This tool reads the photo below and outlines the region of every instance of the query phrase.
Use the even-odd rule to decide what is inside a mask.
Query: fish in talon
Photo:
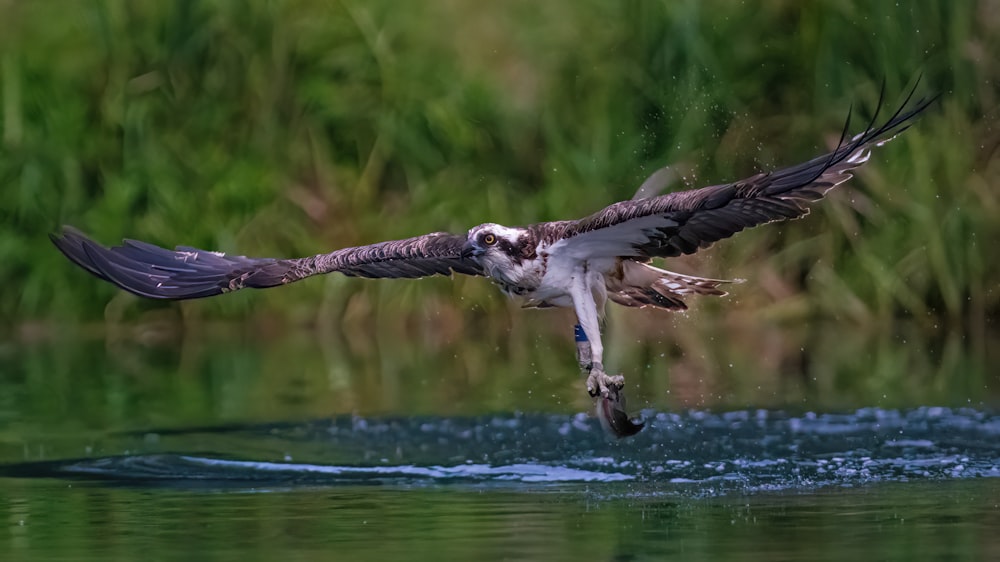
[[[596,415],[602,427],[609,435],[619,438],[632,436],[640,432],[645,426],[645,422],[632,420],[626,411],[624,393],[620,390],[610,393],[608,397],[598,396],[595,401]]]

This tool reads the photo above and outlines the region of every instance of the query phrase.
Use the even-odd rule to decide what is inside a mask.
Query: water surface
[[[286,341],[249,346],[239,342],[207,348],[120,346],[95,339],[6,350],[0,407],[0,510],[6,528],[0,535],[1,559],[133,560],[139,558],[219,560],[408,559],[674,559],[695,560],[990,559],[1000,555],[1000,419],[987,392],[959,404],[844,407],[845,394],[759,406],[730,389],[706,387],[704,405],[679,406],[671,393],[651,397],[651,375],[640,373],[631,401],[648,425],[635,439],[609,440],[578,394],[578,373],[561,367],[560,344],[538,339],[510,363],[527,363],[540,372],[532,385],[519,375],[501,376],[514,365],[497,364],[494,377],[471,378],[481,367],[460,367],[463,355],[401,348],[399,354],[416,360],[374,372],[348,350]]]

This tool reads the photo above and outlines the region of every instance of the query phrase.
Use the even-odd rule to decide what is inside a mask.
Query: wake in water
[[[720,414],[700,411],[677,414],[645,412],[649,428],[633,440],[613,443],[602,439],[597,422],[584,416],[525,415],[460,418],[339,419],[272,425],[249,425],[137,432],[117,435],[124,454],[0,466],[0,476],[97,480],[118,485],[261,489],[374,484],[401,486],[512,485],[525,487],[558,484],[627,482],[630,494],[712,495],[859,485],[879,482],[1000,476],[1000,415],[970,409],[922,408],[906,411],[866,409],[846,414],[791,414],[751,409]]]

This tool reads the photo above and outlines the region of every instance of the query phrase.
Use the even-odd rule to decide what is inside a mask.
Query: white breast
[[[544,305],[562,307],[569,307],[573,305],[570,293],[571,286],[577,276],[585,275],[590,277],[588,284],[603,295],[605,285],[604,276],[611,272],[617,262],[617,258],[610,258],[582,259],[578,256],[559,251],[561,241],[549,247],[542,245],[537,249],[539,258],[533,262],[543,267],[537,288],[525,295],[531,305],[537,306]]]

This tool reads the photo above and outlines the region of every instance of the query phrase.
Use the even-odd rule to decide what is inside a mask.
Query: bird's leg
[[[606,374],[600,361],[594,361],[592,345],[586,333],[581,324],[577,324],[574,328],[578,362],[582,371],[588,374],[587,383],[588,393],[592,396],[601,396],[607,398],[613,392],[617,392],[623,385],[625,379],[621,376],[610,376]]]
[[[624,378],[620,376],[609,376],[604,372],[603,363],[603,349],[601,338],[599,320],[595,299],[589,288],[585,272],[581,271],[574,279],[571,289],[571,295],[578,320],[577,331],[578,360],[583,370],[589,373],[587,379],[587,391],[592,396],[608,397],[622,388],[624,384]],[[589,346],[589,357],[587,352]]]
[[[608,376],[604,371],[602,363],[603,355],[598,310],[598,301],[590,287],[585,270],[581,270],[574,278],[571,288],[571,294],[578,320],[575,330],[575,337],[577,345],[577,358],[582,370],[588,372],[587,383],[587,391],[592,397],[596,397],[597,416],[605,430],[610,434],[618,438],[634,435],[644,427],[644,423],[631,421],[625,409],[625,398],[622,389],[624,385],[624,376]],[[599,302],[603,305],[603,299]]]
[[[593,365],[592,356],[592,351],[590,346],[590,342],[580,324],[574,325],[574,335],[577,348],[577,358],[582,372],[589,373]]]

